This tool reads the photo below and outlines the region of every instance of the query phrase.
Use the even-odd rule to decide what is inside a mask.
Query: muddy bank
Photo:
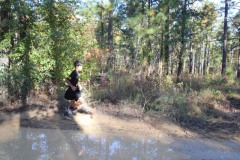
[[[23,105],[19,102],[15,102],[6,104],[0,108],[0,123],[6,123],[10,120],[16,121],[22,127],[53,129],[76,130],[81,130],[87,132],[92,132],[92,131],[101,133],[108,132],[115,134],[121,133],[126,134],[133,134],[141,132],[142,134],[146,136],[150,134],[158,138],[161,137],[173,136],[196,137],[224,138],[228,138],[240,140],[240,130],[238,121],[240,114],[235,113],[236,121],[229,121],[229,123],[208,123],[198,118],[189,120],[185,120],[179,121],[174,118],[157,114],[152,112],[143,112],[139,106],[135,105],[128,107],[122,104],[118,105],[113,105],[109,103],[89,103],[88,110],[91,110],[92,114],[80,112],[69,121],[62,117],[63,108],[69,104],[61,97],[50,97],[46,95],[40,95],[40,94],[28,99],[27,105]]]
[[[64,106],[68,104],[64,101],[59,101],[55,98],[50,98],[44,95],[39,95],[37,98],[29,99],[28,104],[24,106],[18,103],[0,108],[0,130],[1,134],[0,143],[0,159],[33,159],[37,157],[44,159],[50,158],[55,159],[132,159],[182,159],[186,160],[191,159],[195,160],[210,159],[214,160],[223,159],[235,160],[240,156],[240,140],[236,132],[224,137],[229,139],[223,139],[219,136],[210,135],[206,136],[207,133],[203,134],[197,130],[191,130],[175,122],[171,121],[166,117],[156,115],[152,113],[143,113],[141,109],[137,106],[128,107],[116,106],[107,103],[103,104],[90,104],[89,108],[85,108],[85,110],[91,111],[92,115],[87,112],[81,112],[71,118],[73,120],[67,120],[61,116]],[[217,135],[217,132],[212,132]]]

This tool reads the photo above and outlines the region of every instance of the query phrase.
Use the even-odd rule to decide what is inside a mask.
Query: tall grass
[[[225,103],[228,92],[224,92],[229,83],[227,79],[216,77],[185,77],[181,83],[175,84],[175,78],[169,75],[161,79],[151,78],[152,77],[140,78],[133,74],[125,74],[110,77],[110,82],[106,85],[99,85],[93,88],[94,91],[93,96],[94,99],[98,99],[104,101],[109,101],[116,104],[123,100],[128,100],[128,102],[140,105],[145,112],[152,111],[157,114],[166,115],[172,117],[183,117],[187,118],[192,117],[198,117],[207,119],[210,116],[217,113],[212,112],[213,108],[217,108],[221,103]]]

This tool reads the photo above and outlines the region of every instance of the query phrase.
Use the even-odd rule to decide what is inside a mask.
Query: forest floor
[[[0,107],[0,125],[6,125],[11,121],[18,123],[21,127],[42,128],[54,129],[75,130],[80,130],[86,133],[96,133],[103,134],[107,132],[115,134],[126,134],[139,135],[139,134],[147,136],[150,134],[158,138],[164,138],[167,136],[201,137],[218,138],[228,138],[240,141],[240,108],[235,107],[234,112],[229,112],[224,115],[224,119],[211,123],[199,118],[194,118],[190,120],[183,119],[181,120],[173,120],[168,117],[156,114],[152,112],[143,112],[140,106],[121,107],[125,105],[113,105],[109,103],[90,103],[88,107],[83,108],[77,115],[73,116],[71,120],[66,120],[62,115],[64,108],[69,103],[61,97],[53,97],[42,94],[38,94],[28,99],[27,105],[23,105],[17,101],[10,103]],[[234,104],[240,105],[240,102],[236,102],[236,100],[232,99]],[[226,112],[225,110],[220,113]]]

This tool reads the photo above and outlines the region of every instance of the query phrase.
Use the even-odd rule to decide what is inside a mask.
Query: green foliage
[[[236,71],[232,68],[228,68],[226,73],[227,77],[228,83],[234,83],[234,80],[236,76]]]
[[[211,102],[213,100],[219,99],[223,99],[224,95],[223,95],[222,91],[215,89],[211,88],[208,88],[201,90],[199,94],[203,101],[206,102]]]
[[[37,85],[42,84],[47,80],[52,78],[51,72],[49,71],[53,70],[54,64],[54,60],[49,57],[47,53],[49,52],[38,52],[37,50],[33,50],[30,56],[30,59],[34,67],[33,68],[31,72],[31,77],[33,78],[34,82],[34,86],[39,87],[39,86]]]
[[[0,82],[0,86],[5,86],[6,85],[7,73],[7,66],[2,64],[0,64],[0,78],[1,76]]]
[[[201,87],[208,88],[211,86],[219,86],[223,85],[227,82],[234,83],[235,69],[229,68],[227,71],[227,77],[215,76],[220,70],[222,55],[221,37],[222,27],[216,28],[215,26],[217,16],[215,6],[211,3],[205,3],[193,10],[194,6],[190,5],[185,14],[182,1],[172,0],[164,0],[160,2],[153,0],[151,4],[146,1],[112,1],[107,4],[96,3],[93,1],[84,3],[77,1],[56,1],[52,0],[39,2],[37,1],[14,1],[10,0],[8,4],[4,4],[9,10],[9,17],[7,25],[1,25],[0,28],[1,37],[0,42],[0,51],[6,50],[11,63],[4,80],[10,79],[10,89],[17,94],[22,94],[32,89],[38,89],[51,83],[56,85],[63,86],[64,80],[74,68],[73,62],[78,59],[85,62],[83,71],[81,77],[83,81],[89,80],[91,75],[101,71],[108,67],[106,62],[110,56],[113,57],[114,68],[109,72],[117,73],[120,71],[139,72],[143,68],[147,69],[142,73],[144,78],[140,80],[136,80],[135,75],[130,74],[122,76],[109,75],[111,80],[109,85],[99,89],[101,97],[118,97],[121,99],[129,98],[136,102],[140,103],[144,109],[149,110],[153,109],[160,110],[166,105],[165,98],[170,99],[171,106],[181,106],[179,109],[187,107],[185,94],[192,90],[201,90]],[[200,78],[190,82],[185,82],[174,85],[174,75],[179,61],[178,57],[181,50],[182,44],[181,37],[183,34],[186,48],[183,55],[185,71],[188,67],[191,48],[195,55],[195,67],[195,74],[202,74],[203,62],[203,53],[206,48],[209,57],[208,66],[214,68],[214,75],[207,75],[206,80],[202,80],[203,86],[200,82]],[[109,52],[108,46],[109,42],[108,28],[110,24],[110,19],[112,20],[113,42],[113,51]],[[167,95],[160,96],[160,100],[164,101],[158,104],[161,84],[161,91],[168,91]],[[208,91],[200,96],[211,94],[217,96],[218,91]],[[235,15],[234,24],[238,24],[239,18],[239,13]],[[1,20],[7,17],[0,16],[0,24],[6,24]],[[185,21],[186,28],[182,34],[183,23]],[[236,40],[231,43],[231,48],[237,44]],[[171,96],[175,89],[178,94]],[[101,38],[103,38],[103,44],[99,44]],[[112,12],[114,13],[112,17],[108,14]],[[160,83],[159,77],[164,77]],[[170,74],[169,70],[174,71]],[[237,63],[235,59],[233,64]],[[154,72],[155,76],[151,77]]]
[[[83,54],[90,44],[91,38],[81,36],[83,32],[87,29],[85,22],[80,22],[74,17],[74,13],[72,9],[73,3],[68,3],[49,1],[45,1],[39,4],[22,2],[21,6],[17,3],[11,1],[13,10],[11,13],[12,18],[9,22],[10,27],[8,32],[4,33],[4,37],[0,42],[0,50],[4,50],[8,52],[8,57],[11,63],[4,80],[8,86],[11,93],[20,97],[24,96],[26,97],[33,88],[39,90],[48,86],[48,84],[53,82],[59,85],[64,84],[65,79],[74,68],[73,62],[78,59],[84,62],[84,56]],[[89,79],[89,70],[95,67],[90,62],[84,69],[83,75],[84,79]],[[19,15],[27,17],[25,19],[18,19]],[[18,6],[20,10],[15,10]]]
[[[213,86],[220,86],[226,84],[226,79],[224,77],[220,76],[212,76],[210,75],[206,78],[205,83],[206,87]]]
[[[166,75],[164,79],[164,83],[165,87],[173,87],[171,86],[175,83],[174,82],[171,75]]]
[[[9,34],[5,34],[5,36],[3,40],[1,41],[0,42],[0,49],[3,50],[7,51],[10,50],[11,47],[10,36]]]
[[[186,99],[186,95],[178,92],[173,93],[171,92],[167,92],[158,97],[152,104],[151,102],[151,110],[153,110],[158,112],[162,114],[171,115],[177,115],[175,114],[183,115],[187,115],[190,111],[191,109],[190,104],[187,103]]]

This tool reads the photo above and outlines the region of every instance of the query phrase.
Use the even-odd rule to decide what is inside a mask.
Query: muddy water
[[[168,133],[181,132],[181,128],[168,123],[162,125],[159,131],[146,124],[137,120],[118,118],[102,114],[94,113],[93,116],[82,114],[75,116],[73,121],[62,120],[60,115],[54,115],[53,109],[48,112],[39,110],[32,110],[28,112],[20,114],[10,114],[0,113],[0,160],[88,160],[190,160],[240,160],[240,140],[193,138],[178,138]],[[32,120],[35,116],[38,118],[33,128],[24,128],[23,122]],[[73,128],[66,128],[71,125],[80,127],[80,131]],[[35,127],[47,127],[56,129],[44,129]],[[46,115],[50,116],[41,119],[41,115]]]
[[[135,139],[125,136],[114,136],[110,134],[93,135],[85,134],[79,131],[67,130],[36,129],[28,128],[16,128],[15,126],[7,128],[0,134],[9,134],[9,136],[5,135],[2,135],[0,139],[0,160],[48,160],[52,159],[61,160],[73,160],[77,159],[88,160],[179,160],[183,159],[186,160],[190,159],[197,160],[209,159],[219,160],[221,159],[240,160],[240,143],[236,141],[223,140],[195,139],[174,138],[169,141],[162,141],[150,138]],[[10,128],[14,129],[12,132]]]
[[[64,159],[76,159],[97,160],[120,159],[126,160],[130,159],[134,160],[143,159],[187,159],[188,155],[179,152],[172,149],[170,146],[153,139],[149,139],[135,140],[131,138],[120,136],[115,136],[103,135],[99,136],[95,135],[87,135],[82,133],[78,131],[64,130],[33,129],[27,128],[20,128],[18,133],[13,137],[7,141],[1,142],[0,147],[0,159],[3,160],[15,160],[19,159],[24,160],[34,160],[34,159],[38,160],[57,159],[57,160]]]

